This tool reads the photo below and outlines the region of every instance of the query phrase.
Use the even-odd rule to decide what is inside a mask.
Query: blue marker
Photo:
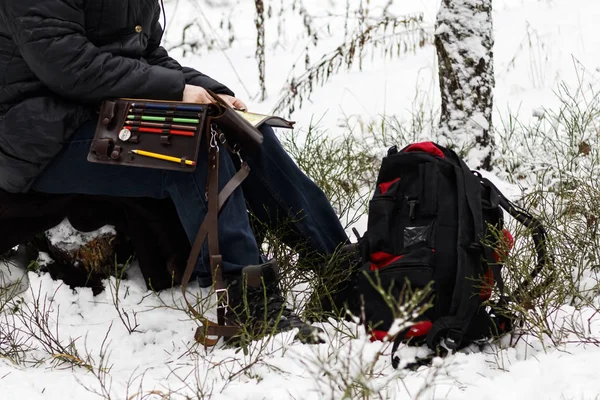
[[[169,110],[176,110],[187,111],[200,112],[204,110],[202,105],[174,104],[154,103],[132,103],[131,107],[136,107],[152,109]]]

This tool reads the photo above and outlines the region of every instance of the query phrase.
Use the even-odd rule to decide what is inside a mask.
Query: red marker
[[[192,137],[196,134],[192,131],[174,130],[162,129],[142,127],[130,127],[129,129],[134,132],[151,133],[176,135]]]

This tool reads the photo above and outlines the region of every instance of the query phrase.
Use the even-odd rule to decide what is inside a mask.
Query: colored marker
[[[131,127],[130,130],[134,132],[151,133],[165,134],[169,134],[183,136],[193,137],[195,134],[194,132],[190,131],[173,130],[165,129],[150,128],[142,127]]]
[[[157,123],[138,121],[125,121],[126,125],[129,125],[133,127],[139,126],[146,127],[158,128],[167,129],[173,129],[182,130],[195,131],[197,130],[196,126],[190,125],[185,125],[167,124]]]
[[[170,117],[193,118],[197,118],[201,115],[198,113],[182,111],[162,110],[152,110],[137,108],[130,109],[130,113],[138,115],[144,115],[157,116]]]
[[[144,116],[128,115],[126,119],[133,120],[151,121],[166,122],[171,122],[183,123],[198,124],[200,123],[199,119],[176,118],[166,117],[148,116]]]
[[[142,150],[130,150],[134,153],[139,155],[163,160],[172,162],[179,163],[185,162],[186,165],[195,166],[196,162],[195,161],[187,160],[184,161],[180,158],[157,153],[150,152]]]
[[[204,110],[202,105],[177,104],[153,103],[132,103],[131,106],[134,107],[146,108],[150,109],[171,110],[194,111],[200,112]]]

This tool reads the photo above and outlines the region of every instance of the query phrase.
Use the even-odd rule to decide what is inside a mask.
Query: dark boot
[[[229,306],[226,316],[230,323],[247,327],[251,335],[270,334],[287,331],[297,328],[300,330],[295,338],[306,344],[325,343],[320,336],[322,329],[314,327],[303,321],[289,308],[278,286],[278,269],[276,261],[273,260],[265,264],[248,266],[243,269],[241,276],[229,279]]]

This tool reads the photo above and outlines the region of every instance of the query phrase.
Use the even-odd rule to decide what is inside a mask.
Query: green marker
[[[176,118],[165,117],[149,116],[144,116],[128,115],[127,119],[131,120],[154,121],[167,122],[188,123],[192,124],[196,124],[200,123],[199,119]]]

